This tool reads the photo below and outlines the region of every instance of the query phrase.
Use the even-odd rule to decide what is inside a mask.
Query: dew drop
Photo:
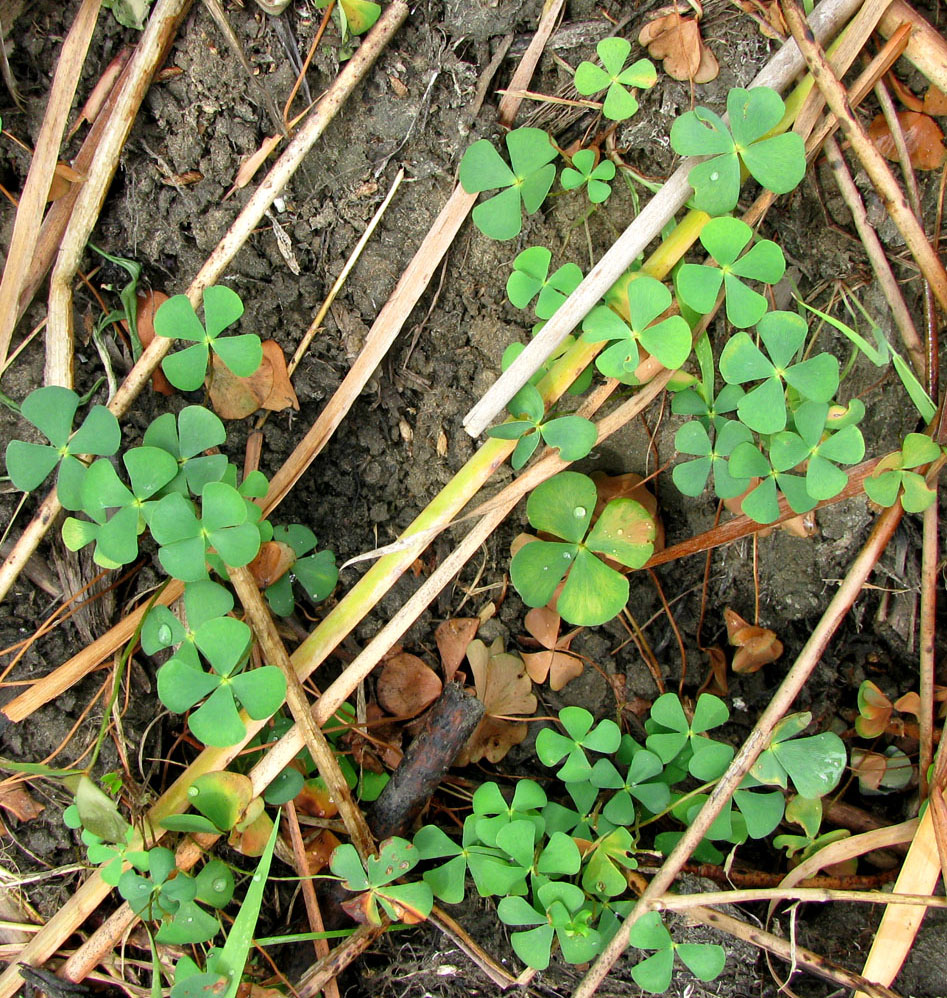
[[[563,553],[563,557],[564,559],[569,560],[571,556],[569,552],[568,551]]]
[[[193,785],[188,788],[187,793],[188,797],[194,798],[199,795],[199,788]]]
[[[617,531],[617,535],[619,536],[623,536],[623,529],[619,528]]]
[[[574,516],[577,518],[582,518],[586,516],[587,512],[586,508],[581,506],[574,507]]]
[[[548,566],[543,566],[543,571],[548,571]]]
[[[227,885],[226,879],[222,877],[213,880],[212,885],[213,890],[219,893],[224,891]]]
[[[191,916],[189,916],[185,919],[186,923],[190,923],[193,922],[193,917]]]
[[[171,644],[173,635],[170,626],[166,624],[163,624],[158,627],[157,635],[159,642],[164,645],[167,645]]]
[[[719,173],[715,171],[710,175],[710,180],[713,181],[717,181],[719,178]]]
[[[260,882],[261,878],[259,874],[254,874],[253,878],[252,878],[254,882]]]

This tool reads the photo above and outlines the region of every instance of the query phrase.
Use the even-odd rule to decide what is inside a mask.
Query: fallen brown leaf
[[[477,618],[452,618],[441,623],[435,631],[435,639],[441,659],[445,682],[450,682],[464,658],[469,644],[475,637],[481,621]]]
[[[947,95],[932,83],[925,94],[922,107],[923,112],[933,117],[947,116]]]
[[[677,80],[691,80],[695,83],[707,83],[717,76],[719,69],[716,59],[702,40],[697,19],[685,18],[673,11],[647,23],[641,30],[638,37],[639,44],[646,47],[652,58],[663,61],[663,68],[668,75]]]
[[[782,42],[788,37],[789,31],[776,0],[737,0],[738,5],[751,17],[755,20],[764,36]]]
[[[112,60],[92,89],[68,135],[71,139],[84,121],[91,125],[95,121],[118,78],[131,56],[133,49],[129,46],[124,46]]]
[[[376,693],[379,703],[387,712],[400,718],[414,717],[426,708],[442,693],[442,682],[431,668],[417,656],[403,652],[389,658],[384,664],[376,682]]]
[[[584,663],[577,657],[569,653],[569,646],[578,631],[574,631],[560,638],[561,617],[546,606],[530,609],[525,618],[525,625],[528,632],[543,648],[542,652],[522,654],[528,676],[539,685],[548,679],[550,688],[557,692],[584,671]]]
[[[147,348],[155,337],[154,324],[154,317],[157,310],[163,302],[168,300],[168,295],[158,290],[152,290],[137,295],[137,317],[136,321],[139,339],[143,348]],[[152,376],[152,388],[157,393],[169,396],[174,395],[174,389],[164,374],[159,364]],[[127,322],[123,324],[127,331]]]
[[[258,149],[241,164],[232,187],[225,195],[223,200],[229,199],[236,191],[241,189],[249,183],[270,154],[278,146],[283,136],[278,134],[266,138]]]
[[[222,419],[242,419],[261,408],[278,411],[289,408],[299,409],[298,400],[290,382],[284,356],[282,350],[274,340],[265,340],[263,344],[263,357],[259,370],[247,377],[237,377],[214,353],[212,363],[213,375],[209,393],[214,409]]]
[[[296,554],[291,546],[282,542],[274,541],[269,541],[262,544],[256,557],[247,566],[260,589],[264,589],[276,582],[292,567],[296,560]]]
[[[45,806],[35,800],[25,788],[19,784],[0,785],[0,806],[22,822],[29,821],[35,818],[44,810]]]
[[[310,841],[306,843],[305,852],[309,875],[315,875],[328,866],[333,851],[341,843],[338,837],[328,829],[323,829]]]
[[[928,171],[938,169],[947,162],[947,149],[944,145],[944,136],[939,126],[929,115],[914,111],[900,111],[897,116],[903,132],[912,167],[917,170]],[[873,120],[869,128],[869,136],[878,150],[887,160],[898,161],[898,155],[893,136],[883,115],[879,114]]]
[[[486,714],[458,757],[457,765],[466,765],[484,758],[494,763],[500,761],[513,745],[520,744],[525,738],[528,730],[526,722],[505,720],[510,715],[532,715],[538,705],[522,659],[504,651],[502,639],[498,637],[489,648],[478,639],[471,642],[466,652],[473,676],[477,698],[483,702]]]
[[[751,625],[732,609],[726,607],[724,614],[730,644],[738,648],[732,662],[732,670],[739,674],[756,673],[762,666],[777,660],[783,652],[783,646],[772,630]]]

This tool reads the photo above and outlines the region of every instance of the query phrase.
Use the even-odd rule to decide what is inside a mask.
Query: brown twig
[[[361,925],[346,939],[306,971],[300,979],[296,987],[299,998],[317,998],[327,982],[335,979],[348,966],[370,946],[373,941],[386,930],[387,921],[381,926]]]

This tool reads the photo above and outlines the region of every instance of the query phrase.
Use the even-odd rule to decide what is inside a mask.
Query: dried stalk
[[[761,901],[798,901],[808,903],[853,902],[871,904],[890,904],[927,908],[947,908],[947,899],[927,895],[890,893],[885,891],[861,891],[806,887],[778,888],[719,891],[688,895],[667,895],[652,902],[649,907],[656,910],[682,911],[702,906],[708,907],[726,904],[737,904]]]
[[[643,894],[641,900],[649,904],[655,898],[667,893],[680,870],[762,751],[766,748],[773,729],[788,710],[820,659],[827,644],[854,602],[901,519],[903,511],[899,503],[880,515],[868,539],[803,649],[750,734],[698,814]],[[647,906],[639,904],[633,910],[585,976],[574,994],[574,998],[590,998],[627,946],[631,929]],[[906,890],[902,893],[922,893],[922,891]]]
[[[782,0],[785,18],[817,84],[838,121],[843,134],[862,163],[915,260],[942,308],[947,312],[947,272],[928,240],[920,222],[911,210],[887,163],[870,139],[851,109],[845,89],[831,70],[823,51],[795,0]]]
[[[295,992],[298,998],[317,998],[327,982],[333,980],[348,966],[370,946],[373,941],[385,931],[387,924],[379,927],[368,925],[361,925],[338,946],[331,950],[328,955],[320,960],[308,969],[295,987]]]
[[[651,242],[691,195],[692,190],[687,182],[687,174],[697,160],[689,159],[682,164],[593,268],[574,292],[465,417],[464,427],[471,436],[478,437],[506,406],[510,399],[537,371],[549,355],[576,326]],[[804,65],[797,47],[790,42],[783,46],[751,83],[750,87],[765,85],[782,91]],[[825,37],[841,24],[859,5],[857,0],[824,0],[813,12],[812,18],[820,37]]]
[[[545,0],[541,17],[536,30],[510,81],[509,90],[525,90],[528,86],[547,42],[556,25],[564,5],[564,0]],[[500,100],[497,116],[500,126],[511,128],[523,98],[523,94],[505,93]]]
[[[0,370],[4,367],[17,317],[17,304],[26,279],[36,244],[48,195],[58,161],[62,139],[70,109],[99,13],[102,0],[83,0],[63,44],[54,76],[43,121],[17,211],[0,287]]]
[[[934,698],[935,670],[937,593],[939,576],[939,522],[938,499],[933,502],[923,515],[921,582],[919,669],[919,758],[918,762],[920,798],[924,801],[928,792],[928,773],[933,757],[933,735],[935,704]]]
[[[942,33],[903,0],[893,0],[878,24],[879,32],[886,37],[891,37],[897,28],[904,23],[909,23],[912,29],[910,39],[904,54],[907,59],[926,76],[929,81],[937,85],[942,91],[947,92],[947,42]]]

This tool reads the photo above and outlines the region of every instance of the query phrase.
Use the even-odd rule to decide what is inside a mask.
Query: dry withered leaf
[[[283,576],[296,561],[296,555],[292,547],[282,542],[274,541],[269,541],[262,544],[257,556],[249,563],[248,568],[253,576],[259,588],[264,589],[271,585]]]
[[[445,682],[450,682],[464,658],[469,644],[475,637],[480,624],[479,618],[452,618],[441,623],[435,631],[435,639],[441,659]]]
[[[294,804],[298,812],[316,818],[332,818],[338,814],[338,805],[332,798],[324,782],[319,778],[314,777],[305,781],[302,789],[294,799]]]
[[[323,829],[312,839],[306,843],[305,852],[309,875],[315,875],[328,866],[333,851],[341,843],[338,837],[331,831],[327,829]]]
[[[755,20],[764,36],[779,41],[784,41],[789,36],[789,31],[776,0],[737,0],[738,5],[751,17]]]
[[[168,299],[168,295],[158,290],[151,290],[138,294],[137,299],[137,315],[136,322],[140,341],[143,348],[147,348],[155,338],[154,323],[154,317],[157,310]],[[155,392],[168,396],[174,395],[174,389],[164,374],[159,364],[152,376],[152,387]]]
[[[204,179],[204,175],[196,169],[192,169],[181,173],[168,175],[161,178],[161,183],[167,186],[181,187],[194,185]]]
[[[477,696],[485,706],[485,716],[458,757],[457,765],[466,765],[484,758],[494,763],[500,761],[513,745],[520,744],[525,738],[528,730],[527,723],[505,720],[510,715],[532,715],[538,705],[522,659],[504,651],[502,639],[498,637],[489,648],[479,639],[472,641],[467,650],[467,657],[472,672]]]
[[[244,161],[239,168],[233,186],[225,195],[223,200],[229,199],[236,191],[241,189],[249,183],[270,154],[280,143],[283,135],[277,134],[263,140],[261,146]]]
[[[762,666],[777,660],[783,652],[783,646],[772,630],[751,625],[733,610],[726,607],[724,614],[730,644],[738,648],[732,662],[733,671],[739,674],[756,673]]]
[[[665,548],[665,533],[662,522],[658,514],[657,499],[644,483],[642,476],[632,473],[613,476],[600,472],[593,472],[590,476],[595,484],[598,497],[593,515],[593,522],[599,517],[609,501],[616,498],[630,498],[641,504],[654,520],[655,530],[653,549],[656,554]]]
[[[131,46],[124,46],[113,59],[97,81],[68,134],[68,138],[72,137],[84,121],[91,125],[96,119],[120,75],[130,58],[133,51]]]
[[[691,80],[695,83],[706,83],[716,78],[719,71],[717,60],[701,38],[699,25],[696,19],[682,17],[679,13],[672,11],[647,23],[641,30],[638,38],[639,44],[646,47],[652,58],[663,61],[663,68],[668,75],[677,80]]]
[[[402,652],[387,659],[376,681],[376,693],[379,703],[386,712],[400,718],[414,717],[426,708],[442,693],[442,681],[422,659],[409,653]]]
[[[719,647],[715,645],[701,649],[707,654],[709,667],[708,677],[700,689],[701,693],[706,692],[725,697],[728,693],[727,663],[724,651]]]
[[[247,377],[239,377],[227,368],[215,353],[212,360],[213,374],[209,394],[215,410],[222,419],[242,419],[261,408],[278,411],[291,407],[299,410],[298,400],[290,382],[282,349],[273,339],[262,342],[263,357],[260,367],[254,374]]]
[[[34,799],[25,787],[20,784],[0,785],[0,806],[22,822],[34,819],[43,811],[45,806]]]
[[[522,656],[528,674],[533,681],[541,684],[548,679],[550,688],[557,692],[584,671],[584,664],[579,658],[569,652],[569,647],[578,630],[560,637],[559,633],[561,622],[560,616],[548,607],[530,609],[525,618],[525,625],[528,632],[545,649],[537,653],[527,653]]]
[[[944,136],[939,126],[929,115],[914,111],[900,111],[897,116],[903,132],[912,167],[917,170],[927,171],[938,169],[947,161],[947,149],[944,145]],[[898,161],[898,155],[894,140],[884,116],[879,114],[873,120],[869,128],[869,136],[878,150],[887,160]]]
[[[82,183],[86,180],[85,175],[79,173],[66,163],[60,161],[56,166],[47,197],[48,202],[55,201],[69,193],[73,186]]]
[[[933,117],[947,116],[947,95],[935,85],[931,84],[925,94],[922,107],[923,112]]]
[[[888,728],[894,708],[890,699],[874,682],[866,681],[859,689],[859,715],[855,721],[856,732],[863,738],[874,738],[885,732]]]

